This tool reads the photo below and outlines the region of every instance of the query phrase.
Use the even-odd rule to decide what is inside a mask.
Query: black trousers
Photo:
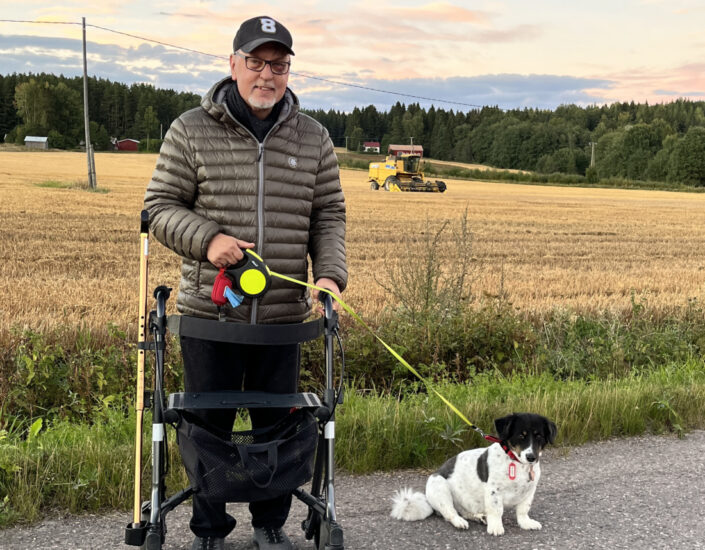
[[[223,343],[181,336],[181,346],[184,364],[185,392],[227,391],[231,390],[264,391],[275,393],[295,393],[298,389],[300,358],[300,345],[263,346]],[[225,503],[209,501],[195,494],[193,498],[193,511],[190,527],[195,535],[201,537],[226,537],[236,525],[236,520],[225,511]],[[275,499],[253,502],[249,505],[253,526],[278,528],[284,525],[291,507],[292,495],[288,494]],[[193,411],[206,423],[224,431],[232,430],[236,410],[212,409],[208,410]],[[260,408],[249,410],[253,428],[265,427],[274,424],[289,413],[289,409]]]

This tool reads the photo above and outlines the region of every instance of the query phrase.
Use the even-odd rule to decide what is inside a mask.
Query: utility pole
[[[590,167],[594,169],[595,163],[595,148],[596,142],[591,141],[589,143],[591,147],[591,156]]]
[[[90,138],[89,116],[88,109],[88,97],[87,74],[86,43],[86,28],[85,17],[82,18],[83,28],[83,77],[84,99],[84,115],[85,137],[85,142],[87,158],[88,173],[89,185],[90,189],[95,190],[97,186],[96,183],[95,168],[92,144]]]
[[[348,140],[349,136],[344,136],[345,138],[345,149],[348,150]]]

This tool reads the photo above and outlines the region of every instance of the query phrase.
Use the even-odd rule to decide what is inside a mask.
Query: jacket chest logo
[[[297,159],[294,157],[289,157],[288,159],[288,163],[291,168],[296,168],[297,166]]]

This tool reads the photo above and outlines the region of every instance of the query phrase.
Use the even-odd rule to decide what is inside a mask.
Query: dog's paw
[[[496,536],[497,537],[500,535],[504,535],[504,525],[502,525],[502,517],[494,515],[487,515],[487,534]]]
[[[452,524],[452,525],[459,529],[467,529],[469,528],[469,524],[466,520],[459,516],[455,517],[449,520]]]
[[[542,528],[542,524],[539,522],[528,517],[524,518],[518,518],[518,524],[521,529],[528,530],[539,530]]]
[[[470,520],[476,521],[485,525],[487,524],[486,516],[483,514],[476,514],[469,518]]]
[[[501,522],[488,521],[487,528],[487,533],[491,535],[498,536],[503,535],[505,531],[502,523]]]

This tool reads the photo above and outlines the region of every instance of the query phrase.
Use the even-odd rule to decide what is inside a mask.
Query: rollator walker
[[[343,550],[343,531],[336,518],[334,480],[335,408],[342,400],[344,357],[337,316],[330,296],[321,292],[324,315],[316,320],[302,323],[271,325],[246,324],[177,315],[167,316],[165,309],[172,289],[159,285],[154,291],[155,309],[147,315],[148,214],[143,210],[141,219],[140,310],[136,407],[135,482],[133,520],[125,529],[125,544],[148,550],[161,550],[167,533],[166,515],[197,492],[210,499],[227,502],[249,502],[291,492],[308,507],[308,516],[301,524],[306,539],[314,541],[316,550]],[[313,340],[324,336],[325,383],[322,399],[315,393],[278,394],[240,391],[166,394],[163,384],[167,329],[172,334],[223,342],[263,345],[294,344]],[[225,434],[213,432],[191,413],[199,409],[250,409],[263,407],[287,408],[292,412],[286,418],[270,428]],[[167,471],[167,425],[174,426],[190,486],[168,497],[165,480]],[[151,490],[149,500],[142,501],[141,475],[144,410],[152,408]],[[154,388],[146,390],[144,384],[146,351],[154,351]],[[335,341],[340,348],[341,361],[340,386],[335,389]],[[300,487],[311,482],[309,493]]]

